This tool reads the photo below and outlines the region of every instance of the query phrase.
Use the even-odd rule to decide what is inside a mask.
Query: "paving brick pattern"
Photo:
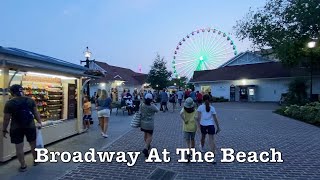
[[[282,153],[284,163],[223,163],[219,162],[215,165],[208,163],[177,163],[179,156],[175,155],[176,148],[185,147],[183,138],[181,121],[177,112],[173,113],[169,112],[165,113],[160,112],[156,116],[156,120],[154,136],[153,147],[161,151],[165,148],[170,151],[171,163],[145,163],[143,155],[140,155],[136,165],[132,167],[128,167],[123,163],[86,163],[80,164],[74,169],[63,175],[60,179],[145,179],[158,168],[171,171],[177,173],[175,179],[273,179],[319,179],[320,175],[320,129],[316,127],[272,113],[272,108],[268,109],[263,105],[236,105],[235,104],[216,104],[220,119],[222,131],[217,137],[218,148],[229,147],[235,149],[235,151],[257,151],[255,152],[267,151],[271,148],[275,148]],[[106,148],[105,151],[141,151],[143,147],[143,138],[142,133],[137,129],[133,129],[118,140]],[[199,144],[199,138],[197,135],[197,144]],[[219,153],[217,159],[221,159]]]

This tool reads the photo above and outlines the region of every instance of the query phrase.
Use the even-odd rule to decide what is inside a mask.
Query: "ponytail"
[[[206,112],[210,112],[210,108],[211,110],[209,99],[210,101],[210,96],[206,94],[206,95],[203,96],[203,100],[205,101],[206,111]]]
[[[205,103],[206,108],[206,112],[210,112],[210,105],[209,100],[206,100]]]

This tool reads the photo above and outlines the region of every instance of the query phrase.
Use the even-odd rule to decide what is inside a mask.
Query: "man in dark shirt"
[[[6,102],[4,109],[3,131],[3,135],[6,139],[8,132],[7,128],[11,119],[10,129],[10,133],[11,143],[15,144],[16,150],[16,154],[21,165],[19,171],[25,171],[27,167],[25,162],[24,155],[24,138],[25,136],[31,147],[32,154],[34,159],[36,159],[36,154],[35,150],[36,146],[36,127],[35,123],[33,119],[35,118],[39,124],[39,127],[41,127],[41,121],[36,105],[35,101],[28,97],[23,96],[23,88],[19,85],[12,85],[10,88],[10,92],[13,98]],[[30,120],[26,121],[22,119],[15,119],[15,117],[21,117],[17,113],[21,113],[22,108],[25,108],[29,110]],[[36,163],[33,164],[36,165]]]

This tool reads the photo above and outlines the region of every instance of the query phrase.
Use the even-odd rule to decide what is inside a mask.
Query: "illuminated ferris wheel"
[[[203,29],[199,29],[192,32],[180,40],[175,50],[172,62],[172,66],[175,78],[186,76],[189,80],[193,75],[194,71],[206,70],[213,69],[217,68],[237,54],[236,46],[230,36],[226,33],[214,28],[207,28]]]

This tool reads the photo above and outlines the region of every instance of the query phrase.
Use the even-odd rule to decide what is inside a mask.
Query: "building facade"
[[[248,51],[239,54],[218,68],[213,70],[197,71],[194,74],[192,82],[195,86],[195,89],[204,92],[211,92],[214,97],[223,97],[232,101],[252,101],[275,102],[279,101],[283,93],[287,93],[288,89],[288,84],[297,77],[302,78],[309,82],[309,74],[303,68],[289,68],[284,66],[278,61],[266,58],[254,53]],[[319,74],[316,74],[313,79],[313,94],[320,94],[320,78]]]
[[[120,98],[121,94],[124,90],[130,90],[132,93],[135,89],[139,91],[142,90],[146,86],[147,74],[139,73],[132,71],[131,69],[114,66],[110,65],[106,63],[97,61],[94,61],[90,63],[90,69],[94,70],[98,70],[102,72],[105,76],[103,78],[91,81],[90,82],[90,96],[94,96],[94,92],[98,92],[98,89],[103,89],[107,90],[110,94],[112,90],[119,92],[118,95],[118,99]]]

